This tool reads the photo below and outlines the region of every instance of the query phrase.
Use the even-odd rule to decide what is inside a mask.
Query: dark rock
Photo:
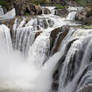
[[[64,17],[68,14],[68,12],[65,8],[63,9],[56,9],[55,11],[55,15],[56,15]]]
[[[47,8],[43,8],[43,13],[46,14],[50,14],[51,13],[49,9]]]

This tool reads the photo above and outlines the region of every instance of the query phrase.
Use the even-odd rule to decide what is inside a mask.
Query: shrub
[[[64,7],[60,4],[56,4],[56,8],[59,9],[63,9]]]

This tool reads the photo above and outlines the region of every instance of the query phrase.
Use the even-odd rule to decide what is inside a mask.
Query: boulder
[[[31,3],[29,2],[31,1],[20,0],[12,2],[10,6],[8,8],[9,11],[11,8],[15,8],[16,10],[16,14],[21,16],[22,15],[35,15],[42,14],[42,10],[40,6],[39,5],[35,5]]]
[[[83,9],[81,10],[83,11],[78,12],[75,17],[75,20],[80,21],[81,21],[82,24],[86,24],[91,25],[92,23],[91,19],[92,21],[92,8],[87,7]]]

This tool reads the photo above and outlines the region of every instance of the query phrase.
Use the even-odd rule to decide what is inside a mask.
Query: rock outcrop
[[[66,25],[66,26],[63,26],[63,27],[57,28],[55,29],[51,32],[51,36],[50,37],[51,37],[51,45],[50,45],[50,50],[51,50],[51,52],[54,52],[52,54],[55,54],[58,50],[62,41],[67,34],[69,30],[70,27]],[[57,39],[57,41],[56,41],[56,47],[54,49],[53,46],[55,46],[55,41]],[[59,34],[59,35],[58,35]],[[58,37],[58,38],[57,37]]]
[[[16,1],[12,2],[8,8],[8,9],[15,8],[16,10],[16,14],[19,15],[23,15],[21,16],[26,15],[37,15],[42,14],[42,10],[40,6],[39,5],[35,5],[33,4],[29,1],[21,0]]]
[[[90,7],[91,8],[87,7],[85,8],[81,11],[76,14],[75,19],[76,20],[82,22],[84,24],[91,25],[92,23],[91,19],[92,21],[92,8]]]
[[[65,9],[55,9],[55,15],[56,15],[60,16],[65,17],[68,13],[67,9],[63,8]]]
[[[82,88],[79,92],[92,92],[92,85],[86,85],[86,86]]]

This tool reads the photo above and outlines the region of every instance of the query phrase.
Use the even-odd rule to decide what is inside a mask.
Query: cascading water
[[[92,44],[92,29],[85,29],[70,27],[69,29],[65,30],[64,30],[62,26],[68,25],[73,26],[79,25],[68,20],[74,20],[76,12],[80,11],[83,8],[75,7],[69,7],[68,10],[70,12],[67,18],[62,18],[58,16],[52,15],[53,14],[37,16],[32,18],[27,23],[26,17],[21,18],[23,19],[17,18],[16,18],[10,33],[10,31],[8,27],[4,25],[0,25],[0,92],[80,92],[80,90],[88,84],[92,84],[92,72],[91,65],[92,50],[91,52]],[[53,49],[57,49],[56,53]],[[52,10],[52,8],[49,9]]]
[[[75,18],[75,16],[77,12],[82,10],[84,8],[80,7],[75,7],[77,8],[73,7],[69,7],[68,10],[70,12],[66,18],[68,20],[74,20]]]

